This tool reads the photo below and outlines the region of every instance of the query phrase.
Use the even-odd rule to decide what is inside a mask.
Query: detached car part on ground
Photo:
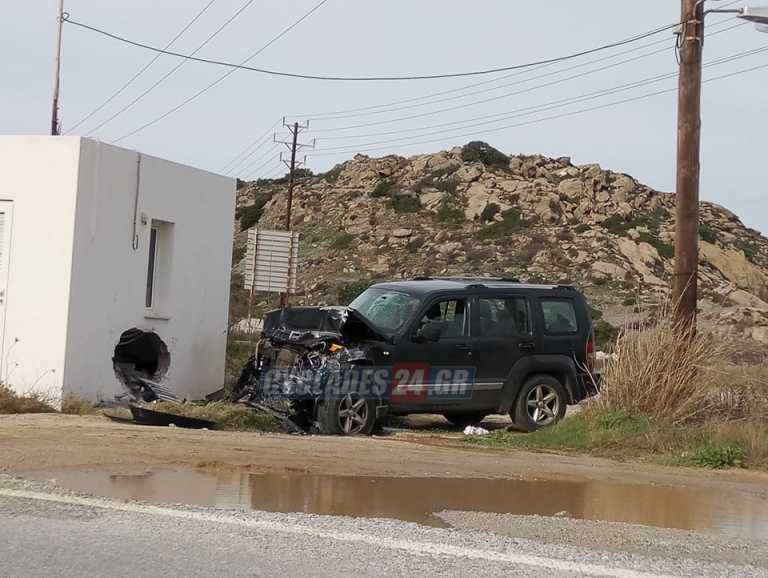
[[[262,337],[232,393],[232,399],[267,406],[286,413],[301,428],[329,434],[371,434],[386,416],[437,412],[459,427],[478,422],[491,413],[508,413],[518,429],[530,431],[556,423],[564,417],[567,408],[598,392],[600,380],[593,372],[594,342],[590,310],[585,298],[572,287],[524,284],[505,279],[421,278],[416,280],[378,284],[369,288],[348,307],[300,307],[270,312],[265,319]]]

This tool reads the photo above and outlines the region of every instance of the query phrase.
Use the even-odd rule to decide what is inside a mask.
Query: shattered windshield
[[[388,289],[372,287],[366,290],[351,303],[349,307],[364,317],[374,326],[389,333],[393,333],[399,330],[410,318],[419,305],[420,299],[409,294]]]

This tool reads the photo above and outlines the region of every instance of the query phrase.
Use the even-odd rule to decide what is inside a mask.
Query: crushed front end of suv
[[[572,287],[524,284],[505,279],[423,278],[372,285],[347,307],[299,307],[273,311],[265,317],[262,335],[232,394],[234,400],[264,405],[291,416],[289,421],[304,430],[332,434],[371,434],[386,416],[419,413],[441,414],[459,427],[479,422],[489,414],[508,413],[517,429],[530,431],[556,423],[564,417],[567,408],[598,392],[600,379],[593,371],[594,337],[589,306],[583,296]]]

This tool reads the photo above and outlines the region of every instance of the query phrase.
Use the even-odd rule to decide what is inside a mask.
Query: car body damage
[[[297,307],[268,313],[255,353],[245,367],[230,399],[279,410],[303,430],[334,434],[369,434],[386,414],[438,413],[455,425],[476,424],[489,414],[508,412],[516,427],[527,432],[556,423],[564,417],[567,405],[574,405],[596,392],[600,377],[593,374],[594,334],[587,300],[573,286],[523,284],[515,280],[482,278],[421,278],[372,285],[346,307]]]
[[[269,408],[288,417],[291,423],[305,431],[315,430],[327,433],[370,433],[375,421],[376,407],[381,407],[384,400],[386,383],[377,389],[370,388],[364,392],[358,389],[359,378],[350,387],[350,374],[374,366],[373,348],[379,343],[386,342],[388,338],[381,334],[364,318],[351,309],[344,307],[296,307],[271,312],[265,316],[263,329],[254,354],[247,362],[231,395],[231,400]],[[362,403],[373,412],[372,419],[352,420],[345,431],[343,423],[336,427],[321,420],[320,406],[334,401],[338,402],[343,397],[350,397],[345,401],[353,405]]]

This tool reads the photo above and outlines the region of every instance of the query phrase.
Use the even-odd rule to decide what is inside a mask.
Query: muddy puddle
[[[194,469],[190,470],[157,470],[135,475],[122,475],[99,471],[61,471],[50,475],[57,485],[79,492],[108,497],[157,503],[181,503],[226,509],[239,508],[288,513],[297,512],[358,517],[390,518],[436,526],[447,526],[436,514],[444,510],[552,516],[568,514],[571,518],[632,523],[658,527],[697,530],[755,539],[768,539],[768,500],[742,493],[725,494],[709,490],[598,481],[504,479],[351,477],[302,474],[263,474],[241,469]]]

